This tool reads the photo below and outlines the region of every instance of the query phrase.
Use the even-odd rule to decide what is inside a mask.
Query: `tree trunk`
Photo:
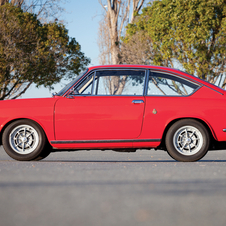
[[[102,0],[99,0],[99,2],[105,11],[105,15],[103,16],[107,18],[107,23],[103,23],[99,25],[102,26],[107,26],[107,31],[108,29],[110,41],[109,42],[111,46],[109,52],[110,50],[111,58],[111,63],[114,64],[120,64],[120,49],[119,44],[122,33],[126,25],[128,24],[130,15],[131,15],[130,23],[134,21],[134,13],[139,11],[143,5],[145,0],[132,0],[132,8],[130,7],[131,3],[131,0],[107,0],[107,5],[103,5]],[[101,54],[102,60],[104,54],[106,58],[107,57],[107,53],[102,52]],[[100,62],[101,64],[107,60],[103,60],[105,61]],[[102,50],[106,48],[101,47]],[[104,38],[100,36],[99,36],[99,38]],[[101,40],[99,43],[100,43],[101,46]],[[102,44],[104,45],[104,41]],[[104,28],[99,28],[102,29]]]
[[[145,0],[136,0],[132,0],[132,11],[130,10],[131,0],[107,0],[107,5],[103,5],[102,0],[99,0],[99,2],[105,11],[105,16],[104,20],[106,19],[108,23],[101,23],[99,30],[99,38],[102,38],[99,42],[100,50],[108,50],[111,52],[101,52],[101,64],[104,64],[109,58],[110,54],[111,64],[120,64],[120,48],[119,44],[120,40],[123,30],[129,21],[129,16],[132,15],[130,23],[134,20],[134,13],[140,10]],[[122,93],[126,83],[126,77],[121,80],[117,77],[111,78],[113,79],[106,78],[106,83],[108,84],[107,88],[108,88],[111,95],[119,95]],[[106,36],[110,39],[107,43],[106,38],[101,31],[107,31],[109,35]],[[108,46],[103,46],[107,44],[111,44],[109,49]],[[104,29],[103,26],[108,26]]]

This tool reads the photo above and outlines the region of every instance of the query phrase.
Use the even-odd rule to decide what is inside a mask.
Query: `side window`
[[[107,70],[103,71],[97,71],[96,74],[94,89],[94,95],[143,95],[144,86],[145,78],[145,71],[137,70]]]
[[[153,72],[149,74],[148,90],[147,94],[149,95],[166,96],[166,95],[171,96],[184,96],[189,95],[195,91],[198,87],[199,86],[195,84],[186,80],[172,75],[157,72]]]

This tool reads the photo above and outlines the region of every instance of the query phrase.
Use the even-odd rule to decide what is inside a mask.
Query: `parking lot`
[[[53,153],[44,160],[37,162],[22,162],[16,161],[7,156],[1,146],[0,151],[0,212],[1,226],[45,226],[69,225],[84,226],[109,226],[118,225],[122,226],[153,225],[161,225],[172,226],[179,225],[220,226],[226,225],[226,151],[209,152],[201,161],[190,163],[175,162],[165,151],[139,150],[135,153],[122,153],[110,151],[96,151],[98,150],[71,152]]]

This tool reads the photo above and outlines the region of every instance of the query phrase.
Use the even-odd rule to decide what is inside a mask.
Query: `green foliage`
[[[156,0],[143,9],[142,14],[137,17],[134,24],[129,24],[127,31],[127,41],[137,32],[142,31],[146,32],[151,39],[155,50],[155,54],[153,58],[153,63],[157,65],[172,66],[176,62],[180,63],[182,66],[188,73],[195,74],[201,78],[214,82],[218,78],[226,71],[225,65],[226,61],[226,1],[224,0]]]
[[[26,90],[33,82],[38,87],[42,85],[51,88],[53,84],[57,83],[63,78],[72,78],[82,70],[90,62],[81,51],[80,45],[76,41],[75,39],[68,36],[68,32],[62,24],[56,22],[43,24],[37,19],[36,15],[26,12],[24,12],[20,9],[9,4],[6,4],[0,7],[0,99],[16,98],[26,91]]]

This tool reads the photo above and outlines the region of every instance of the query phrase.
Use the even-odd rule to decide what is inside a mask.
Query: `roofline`
[[[99,65],[88,67],[89,70],[92,70],[98,68],[110,68],[108,67],[117,68],[121,67],[124,68],[134,68],[132,67],[137,68],[137,67],[140,68],[148,68],[163,69],[172,69],[178,71],[180,70],[176,69],[161,66],[149,65],[137,65],[133,64],[135,65],[125,64],[119,64],[117,65]]]
[[[92,66],[88,68],[88,71],[104,68],[139,68],[159,70],[175,73],[181,75],[182,77],[184,76],[187,78],[189,78],[196,81],[196,82],[217,91],[218,92],[225,95],[226,91],[221,88],[210,83],[193,75],[187,73],[178,69],[161,66],[149,65],[134,65],[124,64],[120,64],[118,65],[102,65]]]

